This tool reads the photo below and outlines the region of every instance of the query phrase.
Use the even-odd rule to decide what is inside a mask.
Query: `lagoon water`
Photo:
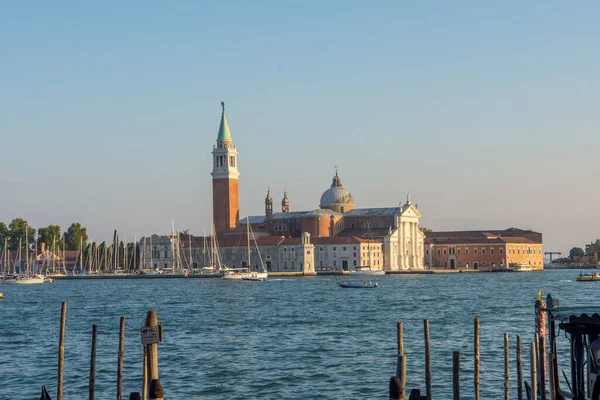
[[[220,279],[197,279],[82,280],[30,286],[0,285],[4,298],[0,300],[0,399],[37,399],[42,385],[46,385],[54,399],[56,394],[57,356],[61,301],[68,301],[65,354],[64,399],[87,399],[92,324],[98,325],[96,399],[116,398],[116,382],[119,316],[127,316],[124,374],[124,399],[133,391],[141,391],[142,353],[140,332],[147,310],[156,307],[159,321],[163,326],[164,340],[159,346],[159,370],[166,399],[387,399],[389,378],[396,372],[396,321],[403,321],[408,369],[408,388],[424,388],[423,319],[430,319],[434,399],[452,398],[452,351],[461,351],[461,386],[463,399],[472,399],[473,339],[473,317],[481,318],[481,399],[500,399],[503,392],[503,333],[510,333],[511,355],[511,397],[516,397],[514,350],[517,333],[526,343],[532,340],[534,325],[533,305],[537,291],[549,292],[564,305],[578,305],[598,301],[600,282],[575,282],[577,271],[556,270],[537,273],[406,275],[370,277],[381,287],[368,290],[342,289],[336,284],[344,278],[335,276],[307,278],[270,278],[267,282],[227,281]]]

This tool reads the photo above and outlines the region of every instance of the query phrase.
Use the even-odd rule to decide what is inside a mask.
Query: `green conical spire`
[[[220,124],[218,136],[217,141],[226,141],[224,140],[232,141],[232,139],[225,112],[225,106],[224,102],[221,102],[222,110],[222,116]]]

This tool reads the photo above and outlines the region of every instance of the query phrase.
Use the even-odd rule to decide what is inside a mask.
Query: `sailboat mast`
[[[136,266],[137,254],[137,236],[138,235],[134,234],[134,238],[133,255],[133,268],[137,267]]]
[[[19,265],[19,273],[22,273],[23,268],[22,263],[22,238],[19,238],[19,247],[18,251]],[[16,274],[16,271],[15,272]]]
[[[251,254],[250,243],[250,230],[249,219],[247,216],[246,220],[247,230],[247,261],[248,271],[252,270],[251,269],[250,252]]]
[[[188,269],[191,269],[192,267],[192,256],[191,239],[191,234],[188,234],[188,250],[189,258]]]
[[[83,238],[84,237],[80,236],[80,240],[79,261],[79,270],[82,271],[83,271]]]

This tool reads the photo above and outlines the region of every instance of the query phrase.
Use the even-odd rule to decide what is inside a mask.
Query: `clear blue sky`
[[[169,232],[172,219],[178,228],[201,234],[211,224],[211,150],[217,135],[221,101],[226,101],[232,136],[239,152],[241,215],[262,213],[266,188],[270,185],[276,201],[287,188],[293,209],[314,209],[338,165],[344,185],[353,193],[357,207],[395,206],[409,191],[423,214],[422,225],[437,230],[519,227],[544,232],[545,249],[563,251],[600,237],[599,177],[600,3],[596,1],[414,2],[403,1],[141,2],[55,2],[5,2],[0,5],[0,222],[23,216],[35,227],[80,221],[96,241],[111,237],[113,228],[126,235]]]

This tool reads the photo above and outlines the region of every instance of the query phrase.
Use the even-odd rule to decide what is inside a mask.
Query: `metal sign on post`
[[[141,330],[141,340],[143,345],[156,344],[162,341],[162,330],[160,324],[159,326],[143,327]]]

